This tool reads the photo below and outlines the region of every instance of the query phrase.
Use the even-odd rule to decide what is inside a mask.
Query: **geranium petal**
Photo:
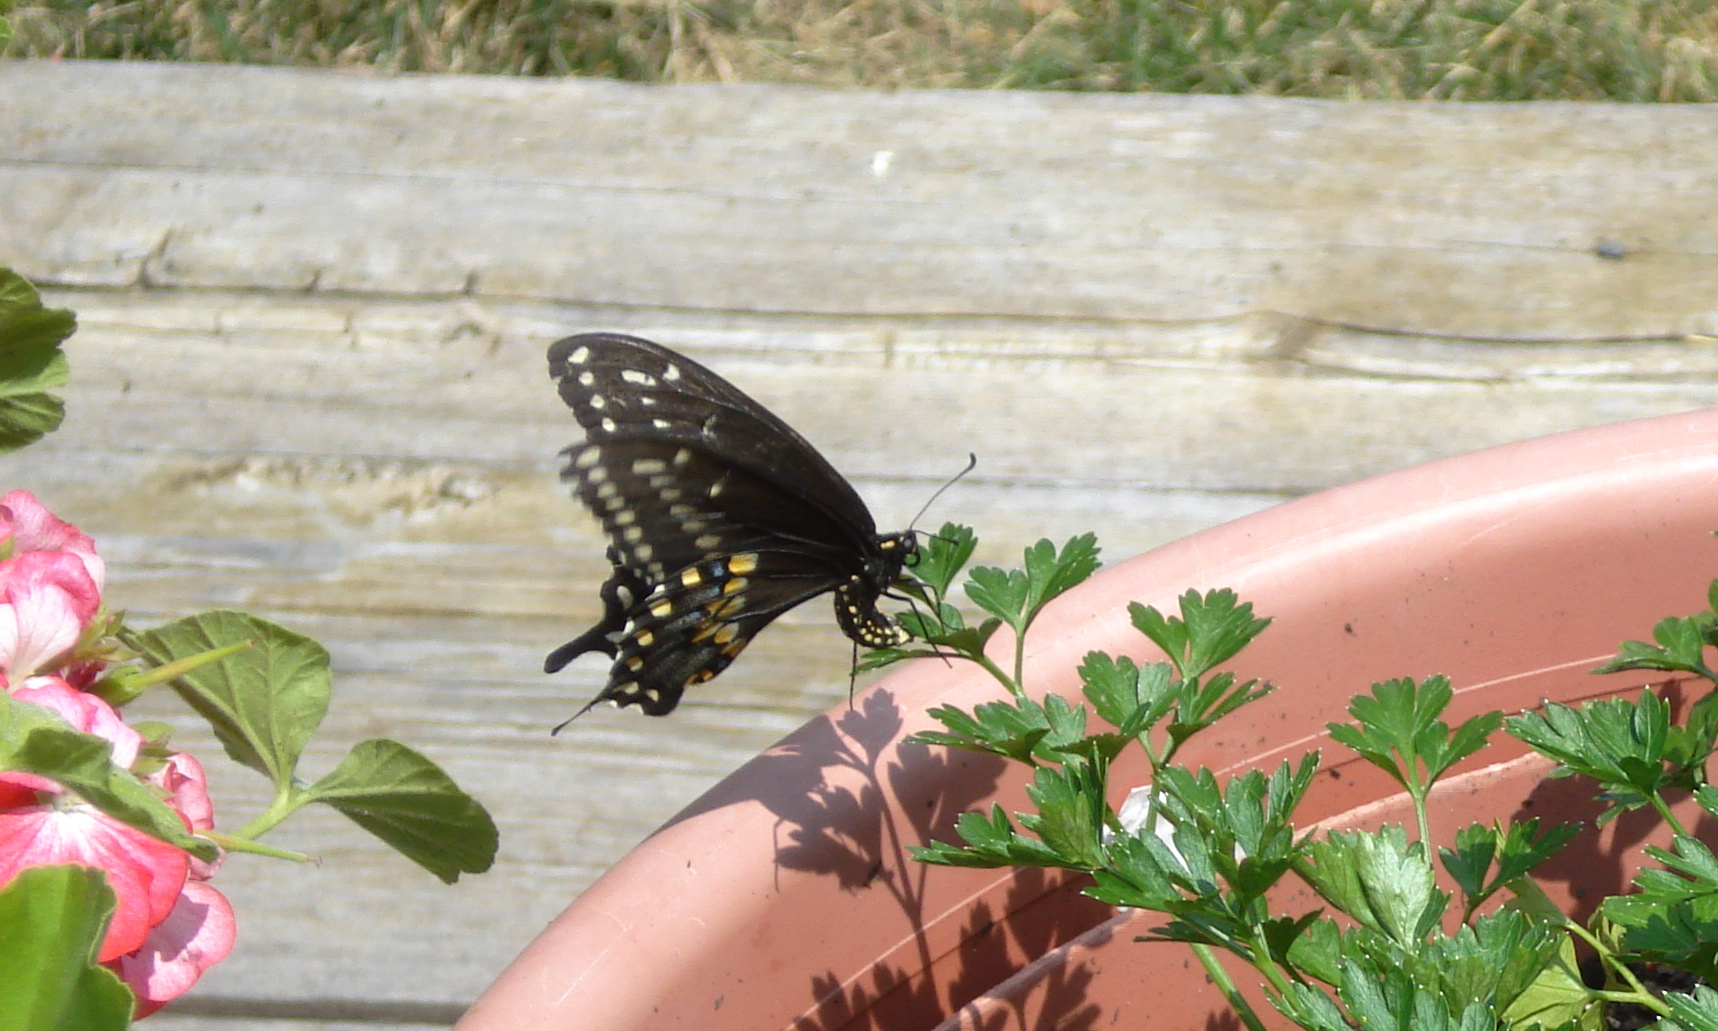
[[[0,498],[0,514],[11,531],[15,551],[68,552],[79,557],[99,593],[104,581],[104,563],[96,553],[94,541],[71,524],[57,518],[28,491],[15,489]]]
[[[0,887],[8,883],[26,866],[71,863],[105,870],[118,905],[99,957],[104,962],[141,947],[149,930],[170,914],[188,877],[187,854],[82,805],[63,809],[50,805],[34,805],[0,812]]]
[[[237,932],[232,907],[219,891],[200,882],[188,882],[168,917],[153,929],[139,950],[119,957],[113,966],[137,996],[136,1018],[146,1016],[189,989],[207,969],[224,959],[231,950]]]
[[[0,662],[0,666],[13,682],[30,676],[70,650],[100,607],[99,589],[77,556],[58,552],[26,552],[0,563]]]
[[[14,698],[47,708],[57,713],[76,730],[98,736],[113,743],[112,762],[123,769],[129,769],[135,762],[144,740],[141,734],[125,723],[119,713],[100,697],[78,690],[56,676],[31,677],[12,693]]]
[[[199,761],[187,753],[179,752],[172,754],[161,768],[145,779],[169,792],[167,802],[185,818],[190,829],[199,832],[210,830],[214,825],[212,802],[207,791],[206,775]],[[214,861],[209,862],[193,857],[191,861],[190,876],[195,880],[206,880],[214,876],[225,857],[224,850]]]

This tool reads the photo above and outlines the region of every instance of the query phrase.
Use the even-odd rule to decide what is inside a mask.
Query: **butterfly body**
[[[559,340],[549,351],[549,371],[588,438],[567,450],[563,478],[601,523],[609,541],[610,576],[602,589],[604,617],[586,633],[551,653],[544,667],[554,673],[580,654],[596,650],[614,659],[606,688],[591,703],[637,704],[649,715],[664,715],[676,706],[686,688],[718,675],[760,630],[784,612],[822,593],[835,592],[837,623],[848,637],[869,648],[901,644],[907,633],[876,608],[879,598],[898,578],[916,543],[910,532],[879,535],[869,511],[848,482],[794,430],[725,380],[683,355],[641,338],[595,332]]]

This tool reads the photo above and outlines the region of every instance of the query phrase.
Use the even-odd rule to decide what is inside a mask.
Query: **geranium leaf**
[[[0,1031],[122,1031],[129,1026],[134,1004],[132,993],[116,975],[94,961],[115,908],[115,897],[101,870],[72,865],[28,867],[0,891],[0,971]]]
[[[64,416],[64,402],[47,392],[67,383],[68,366],[59,344],[75,331],[75,318],[69,310],[44,308],[35,289],[23,278],[7,268],[0,268],[0,453],[13,451],[37,440],[58,427]]]
[[[301,800],[327,803],[447,883],[455,883],[461,873],[481,873],[491,866],[498,844],[498,833],[492,818],[478,801],[463,791],[432,761],[405,745],[386,739],[373,739],[357,743],[335,770],[309,787]]]
[[[126,642],[157,665],[249,640],[252,646],[215,663],[198,668],[170,682],[182,698],[208,722],[232,759],[268,776],[279,789],[289,785],[304,744],[323,719],[332,693],[328,651],[311,639],[263,619],[231,610],[213,610],[182,619],[129,638]]]

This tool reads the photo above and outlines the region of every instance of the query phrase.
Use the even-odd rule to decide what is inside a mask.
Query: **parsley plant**
[[[1029,812],[967,812],[956,824],[961,843],[936,842],[913,851],[922,862],[969,867],[1046,866],[1090,875],[1088,895],[1117,906],[1154,911],[1166,919],[1143,940],[1188,943],[1250,1031],[1263,1031],[1264,1023],[1215,960],[1216,949],[1237,954],[1258,972],[1265,999],[1291,1022],[1310,1031],[1482,1031],[1495,1028],[1600,1031],[1605,1003],[1632,1003],[1658,1016],[1657,1031],[1718,1031],[1718,991],[1658,997],[1634,973],[1641,964],[1669,964],[1718,983],[1718,857],[1675,818],[1665,793],[1687,792],[1718,819],[1718,788],[1708,783],[1706,764],[1718,735],[1718,691],[1707,691],[1680,724],[1656,693],[1520,713],[1487,712],[1452,728],[1441,718],[1454,693],[1445,676],[1384,681],[1350,701],[1351,723],[1329,723],[1330,738],[1388,773],[1412,799],[1417,826],[1297,835],[1293,814],[1319,769],[1320,753],[1227,779],[1173,761],[1184,742],[1273,688],[1218,669],[1270,625],[1229,590],[1184,593],[1174,616],[1131,604],[1132,625],[1167,658],[1153,663],[1092,651],[1080,665],[1083,704],[1052,695],[1034,699],[1023,681],[1023,638],[1046,603],[1096,572],[1099,548],[1089,533],[1056,548],[1047,539],[1028,549],[1022,570],[971,569],[965,595],[983,614],[973,626],[947,598],[977,544],[971,529],[950,524],[930,538],[912,569],[914,610],[901,615],[916,643],[870,653],[863,669],[930,654],[975,662],[1007,688],[1007,698],[963,710],[947,705],[931,712],[946,730],[917,734],[912,741],[989,753],[1033,767]],[[1606,899],[1586,925],[1555,909],[1531,875],[1580,830],[1572,824],[1541,828],[1538,820],[1463,827],[1434,858],[1425,798],[1454,764],[1481,751],[1500,727],[1559,763],[1555,776],[1583,775],[1596,781],[1605,821],[1626,810],[1651,805],[1676,833],[1671,850],[1647,850],[1662,867],[1639,871],[1632,894]],[[1718,643],[1717,580],[1706,612],[1658,624],[1653,645],[1631,641],[1595,672],[1648,669],[1718,684],[1704,652]],[[1126,819],[1110,801],[1110,764],[1128,747],[1141,748],[1151,773],[1139,819]],[[1314,890],[1328,907],[1301,913],[1275,913],[1266,895],[1287,876]],[[1599,957],[1606,983],[1588,988],[1575,968],[1577,942]],[[1015,631],[1010,663],[986,655],[986,646],[1003,625]]]

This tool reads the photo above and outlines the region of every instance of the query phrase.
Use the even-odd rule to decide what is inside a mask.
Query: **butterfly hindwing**
[[[848,636],[870,647],[903,642],[905,633],[875,607],[913,549],[911,534],[877,535],[872,517],[849,483],[789,426],[715,373],[659,344],[617,334],[586,334],[557,342],[549,351],[550,373],[586,433],[586,443],[567,448],[563,478],[604,526],[613,570],[602,590],[604,617],[591,630],[551,653],[544,667],[552,673],[587,651],[601,652],[614,660],[607,685],[597,698],[663,715],[676,707],[686,687],[714,678],[773,618],[818,594],[836,591],[838,623]]]

